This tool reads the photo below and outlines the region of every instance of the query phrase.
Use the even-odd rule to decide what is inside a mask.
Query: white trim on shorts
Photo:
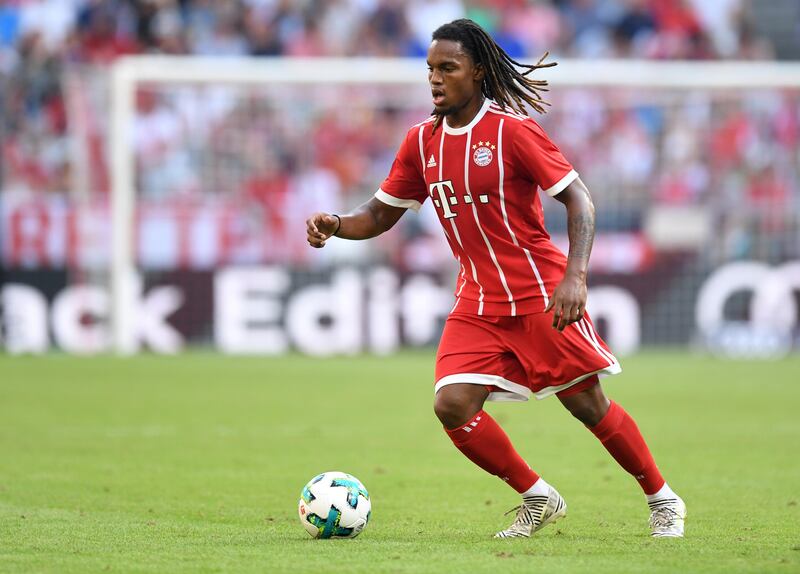
[[[523,402],[529,400],[532,392],[529,388],[496,375],[477,373],[458,373],[444,376],[435,383],[435,393],[445,386],[458,383],[467,384],[492,385],[504,389],[501,391],[490,392],[487,398],[488,401],[507,402]],[[567,383],[556,386],[547,387],[533,394],[538,401],[571,387],[596,374],[601,376],[619,374],[622,370],[621,366],[617,361],[608,366],[582,375]]]
[[[587,378],[593,375],[603,376],[619,374],[622,370],[621,365],[617,362],[615,362],[610,365],[595,371],[584,374],[565,384],[557,386],[546,387],[539,392],[535,393],[535,397],[540,400],[567,389],[581,382]]]
[[[435,392],[437,392],[443,387],[452,384],[461,383],[483,385],[493,385],[505,390],[501,392],[490,392],[487,400],[500,401],[527,401],[531,393],[529,388],[496,375],[477,373],[460,373],[445,376],[437,381],[435,387]]]

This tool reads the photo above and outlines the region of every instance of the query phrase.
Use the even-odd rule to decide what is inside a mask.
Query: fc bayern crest
[[[473,154],[473,160],[475,164],[481,167],[487,166],[491,163],[493,158],[493,154],[490,148],[485,146],[481,146],[476,149]]]

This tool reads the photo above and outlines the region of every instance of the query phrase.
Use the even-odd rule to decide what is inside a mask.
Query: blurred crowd
[[[548,49],[555,57],[685,59],[772,59],[770,39],[756,35],[749,4],[744,0],[127,0],[11,0],[0,5],[0,190],[60,194],[76,187],[88,188],[89,195],[107,193],[105,73],[113,59],[126,54],[194,54],[220,56],[423,56],[433,29],[440,24],[464,16],[478,21],[515,59],[532,59]],[[798,187],[799,96],[797,92],[724,96],[721,101],[706,93],[688,101],[663,97],[646,105],[625,106],[618,93],[573,90],[554,94],[554,109],[542,122],[596,191],[617,207],[611,228],[636,227],[642,209],[653,202],[693,205],[704,204],[790,205]],[[199,105],[192,96],[140,92],[136,145],[141,191],[151,198],[197,191],[224,191],[292,213],[304,214],[310,205],[335,208],[372,191],[387,170],[404,129],[426,115],[424,99],[415,110],[390,105],[344,117],[335,109],[322,109],[312,115],[296,117],[267,103],[204,95],[202,134],[191,116]]]
[[[0,9],[0,45],[6,50],[18,46],[22,60],[30,50],[44,50],[59,60],[105,63],[122,54],[138,52],[182,54],[320,56],[419,56],[425,53],[433,27],[460,17],[470,17],[486,28],[513,57],[535,56],[546,50],[564,57],[629,57],[695,59],[770,57],[769,39],[756,37],[747,0],[297,0],[9,0]]]

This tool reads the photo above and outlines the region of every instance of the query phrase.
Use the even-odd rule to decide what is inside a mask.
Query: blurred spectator
[[[80,12],[78,18],[78,58],[83,61],[98,65],[108,64],[118,57],[138,52],[139,48],[133,35],[133,30],[127,29],[132,22],[133,15],[127,5],[123,5],[116,2],[105,2],[99,1],[87,4]]]
[[[432,32],[441,24],[463,17],[465,13],[463,3],[459,0],[413,0],[406,3],[405,17],[408,23],[418,55],[424,55],[430,42]]]

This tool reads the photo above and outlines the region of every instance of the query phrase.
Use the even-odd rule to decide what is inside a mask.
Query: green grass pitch
[[[623,361],[625,373],[604,381],[605,390],[637,419],[667,479],[688,503],[687,538],[679,540],[648,538],[646,504],[634,480],[619,469],[594,438],[553,399],[525,404],[492,404],[488,410],[503,424],[525,459],[566,497],[569,516],[529,540],[492,540],[492,533],[510,523],[503,513],[517,503],[516,495],[504,484],[474,467],[451,446],[431,410],[433,355],[426,352],[389,357],[316,360],[305,358],[228,358],[212,354],[136,358],[0,357],[0,572],[166,572],[364,573],[543,572],[550,573],[800,572],[800,357],[774,362],[731,362],[677,353],[647,353]],[[298,522],[296,504],[304,482],[324,470],[342,470],[358,476],[371,492],[373,520],[356,540],[312,541]]]

